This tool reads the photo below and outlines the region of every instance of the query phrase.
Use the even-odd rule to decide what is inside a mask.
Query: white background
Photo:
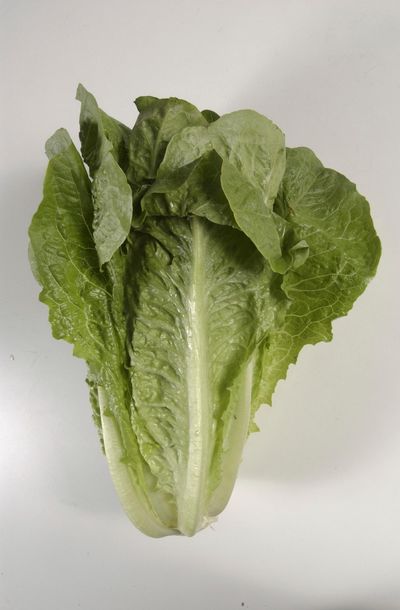
[[[111,1],[3,0],[0,7],[1,39],[1,189],[0,494],[0,610],[242,610],[398,610],[400,606],[400,557],[399,226],[400,3],[396,1],[241,1],[237,0]],[[79,107],[73,96],[79,80],[94,93],[103,108],[129,125],[136,117],[132,102],[137,95],[179,96],[222,113],[244,107],[254,108],[272,118],[286,133],[288,146],[309,145],[325,164],[347,174],[371,202],[374,221],[384,247],[378,274],[348,316],[334,323],[334,342],[305,348],[287,380],[279,384],[272,409],[264,408],[257,417],[262,431],[249,440],[232,501],[215,526],[191,538],[148,539],[134,529],[123,514],[115,496],[91,420],[83,362],[71,358],[71,347],[51,339],[46,308],[37,301],[38,290],[27,263],[27,226],[39,202],[46,161],[43,150],[44,141],[57,127],[66,126],[77,141]]]

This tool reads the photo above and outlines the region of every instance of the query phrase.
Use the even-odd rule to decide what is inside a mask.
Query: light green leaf
[[[285,378],[289,364],[296,362],[298,354],[305,344],[314,344],[320,341],[330,341],[332,337],[332,321],[336,318],[346,315],[375,272],[380,255],[380,243],[371,221],[368,202],[357,192],[355,185],[334,170],[326,169],[308,148],[287,149],[287,163],[278,206],[281,211],[287,209],[287,222],[295,228],[296,232],[309,245],[309,256],[302,266],[291,270],[284,276],[281,287],[283,292],[289,300],[289,305],[283,318],[278,322],[268,338],[259,348],[253,400],[254,410],[262,403],[269,403],[278,380]]]
[[[46,149],[51,156],[46,175],[44,186],[44,198],[33,218],[29,232],[31,247],[30,251],[35,273],[43,287],[40,297],[50,308],[50,320],[55,337],[64,339],[74,344],[74,353],[78,356],[84,358],[94,366],[101,362],[104,355],[104,339],[92,317],[84,314],[92,309],[97,310],[105,334],[110,325],[106,324],[107,315],[107,297],[108,289],[98,269],[97,257],[92,234],[93,207],[90,190],[90,183],[79,154],[65,130],[58,130],[47,142]]]
[[[294,256],[285,255],[282,242],[285,232],[282,222],[271,210],[280,185],[285,167],[285,159],[284,136],[277,126],[264,117],[253,111],[245,110],[225,115],[210,125],[208,131],[214,148],[223,160],[221,175],[221,184],[237,224],[253,242],[270,264],[272,269],[283,274],[294,261]],[[298,255],[295,263],[300,264],[301,259]]]
[[[209,131],[214,148],[224,161],[228,161],[241,175],[243,179],[249,182],[255,188],[261,191],[266,207],[271,208],[277,194],[285,168],[285,151],[284,136],[281,130],[270,120],[251,110],[243,110],[224,115],[209,126]]]
[[[134,426],[141,450],[159,484],[177,498],[177,528],[189,536],[206,524],[205,515],[211,517],[222,510],[231,492],[249,425],[250,394],[246,396],[246,370],[258,340],[274,321],[273,298],[269,291],[271,272],[265,261],[245,235],[232,228],[215,225],[195,217],[190,220],[177,218],[148,220],[142,230],[148,231],[148,235],[135,242],[136,282],[132,289],[135,294],[131,348],[131,368],[133,395],[135,405]]]
[[[118,248],[126,239],[130,230],[132,214],[132,192],[124,174],[116,164],[111,154],[107,154],[103,160],[101,165],[94,177],[92,189],[95,207],[94,209],[93,234],[101,266],[110,260]]]
[[[281,258],[281,248],[280,237],[274,219],[273,213],[264,200],[262,192],[248,180],[244,179],[242,173],[230,162],[223,160],[221,175],[221,185],[228,200],[236,221],[238,225],[250,238],[274,269]]]
[[[45,150],[48,158],[50,159],[66,150],[72,145],[72,141],[66,129],[60,128],[55,133],[52,137],[47,140],[45,144]]]

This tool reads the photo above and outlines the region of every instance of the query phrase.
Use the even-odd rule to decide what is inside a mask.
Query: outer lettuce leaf
[[[100,110],[93,95],[86,91],[80,84],[77,91],[77,98],[81,103],[80,126],[80,135],[82,146],[82,154],[89,167],[93,182],[92,188],[94,204],[93,235],[99,258],[100,265],[108,262],[119,247],[126,239],[130,230],[132,215],[132,192],[124,172],[127,167],[127,143],[129,132],[127,128],[104,113]]]
[[[123,505],[131,519],[142,529],[151,535],[165,535],[174,531],[161,521],[153,506],[161,504],[168,507],[169,502],[164,493],[153,494],[154,483],[147,465],[141,457],[130,421],[132,402],[128,375],[125,368],[124,330],[116,316],[119,309],[117,294],[113,287],[114,281],[120,288],[124,283],[124,277],[114,277],[118,265],[107,274],[99,272],[96,251],[90,227],[93,215],[93,207],[90,192],[90,183],[79,155],[65,130],[58,130],[45,146],[51,156],[44,184],[44,198],[33,218],[29,231],[31,263],[36,277],[43,287],[40,299],[49,306],[49,317],[54,337],[74,344],[74,355],[85,359],[89,367],[89,379],[95,423],[101,425],[100,432],[112,475]]]
[[[100,167],[103,159],[107,152],[111,153],[125,173],[128,166],[128,149],[131,130],[123,124],[110,116],[100,109],[93,95],[85,89],[83,85],[79,84],[76,95],[76,99],[81,102],[80,125],[80,130],[81,150],[84,161],[88,165],[91,177],[93,177],[95,173]]]
[[[55,337],[64,339],[74,344],[74,354],[87,360],[92,366],[97,367],[101,362],[104,355],[104,343],[113,344],[113,333],[108,334],[110,329],[107,301],[109,289],[98,269],[98,262],[92,232],[93,208],[90,189],[90,183],[81,159],[66,130],[59,129],[47,143],[46,149],[50,159],[44,185],[44,199],[33,218],[29,232],[31,243],[31,260],[36,275],[44,287],[39,298],[49,306],[50,319]],[[89,312],[97,311],[99,318],[98,323]]]
[[[380,243],[373,226],[367,201],[357,191],[354,184],[342,175],[333,170],[324,168],[312,151],[306,148],[287,149],[286,170],[276,207],[296,232],[309,246],[309,256],[305,263],[297,269],[292,269],[284,276],[281,287],[288,299],[289,305],[285,315],[259,348],[253,394],[253,410],[257,409],[260,403],[271,403],[272,394],[278,380],[285,378],[289,364],[296,362],[299,351],[306,344],[314,344],[320,341],[330,341],[332,337],[332,320],[347,314],[374,274],[380,257]]]

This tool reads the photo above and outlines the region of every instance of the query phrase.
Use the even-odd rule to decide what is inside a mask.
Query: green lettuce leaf
[[[306,148],[287,149],[287,163],[280,194],[276,206],[301,238],[309,244],[309,257],[299,269],[292,269],[284,276],[281,287],[288,300],[288,306],[284,317],[259,348],[257,356],[257,369],[253,394],[253,410],[257,409],[260,403],[271,403],[272,394],[278,380],[285,378],[288,365],[296,362],[298,354],[304,345],[332,340],[332,321],[338,317],[346,315],[375,273],[381,250],[379,240],[374,230],[367,201],[357,191],[355,185],[342,175],[333,170],[324,168],[312,151]]]
[[[222,188],[221,181],[221,174],[222,160],[214,150],[207,151],[195,161],[176,169],[171,169],[170,173],[165,172],[165,166],[161,164],[158,178],[152,186],[146,192],[141,201],[141,205],[145,216],[175,216],[185,217],[189,215],[194,215],[204,217],[215,223],[237,227],[231,208]]]
[[[243,408],[243,398],[250,390],[246,373],[252,353],[274,318],[274,299],[270,292],[271,269],[246,236],[232,228],[220,226],[194,216],[190,219],[160,219],[148,221],[143,229],[147,232],[136,245],[134,283],[131,287],[134,323],[132,329],[130,370],[135,408],[134,423],[141,450],[161,486],[171,492],[177,500],[177,528],[188,535],[206,524],[204,514],[209,520],[226,503],[238,468],[243,443],[247,435],[250,412]],[[222,469],[223,452],[229,449],[230,478],[222,483]],[[217,507],[212,510],[206,508],[209,504]]]
[[[82,105],[80,133],[83,158],[90,170],[90,178],[67,131],[60,129],[45,143],[49,161],[44,184],[44,196],[29,228],[29,254],[33,273],[42,287],[40,298],[48,307],[53,336],[73,343],[75,355],[87,361],[89,390],[94,418],[116,490],[128,518],[146,535],[157,537],[173,534],[192,535],[212,522],[225,506],[231,494],[247,436],[255,428],[254,415],[261,403],[270,403],[274,388],[305,344],[331,340],[331,321],[347,313],[376,271],[381,248],[371,220],[368,203],[345,176],[323,166],[308,148],[285,149],[282,132],[269,120],[248,109],[220,117],[208,110],[201,113],[185,100],[142,97],[136,100],[139,116],[132,131],[99,109],[93,96],[80,86],[77,93]]]
[[[49,307],[50,319],[55,337],[64,339],[74,344],[74,354],[85,359],[93,366],[97,366],[103,358],[105,334],[110,333],[108,339],[113,333],[108,317],[107,298],[108,288],[98,268],[98,261],[92,233],[93,207],[91,195],[90,182],[81,159],[66,130],[60,129],[49,140],[46,145],[46,150],[50,159],[44,184],[44,199],[32,220],[29,233],[31,262],[43,287],[40,297]],[[87,315],[92,309],[100,316],[98,324],[94,315]]]
[[[132,219],[132,191],[124,172],[127,168],[128,159],[127,144],[130,132],[125,126],[110,117],[100,110],[94,97],[80,84],[77,91],[77,98],[81,103],[80,126],[80,134],[82,155],[90,170],[93,181],[92,188],[94,205],[93,226],[93,236],[101,266],[110,260],[113,255],[126,239],[129,233]]]
[[[220,114],[219,116],[215,111],[208,109],[204,109],[201,113],[207,121],[209,123],[211,123],[215,121],[219,118]]]
[[[186,101],[175,98],[162,99],[147,97],[141,97],[135,101],[140,114],[131,133],[129,149],[130,168],[128,174],[132,183],[138,185],[151,182],[155,177],[159,166],[162,160],[168,143],[174,135],[186,127],[193,125],[207,125],[207,121],[196,107]]]
[[[247,234],[259,250],[269,261],[273,270],[282,273],[293,265],[302,264],[308,253],[307,243],[291,243],[291,249],[288,253],[284,247],[284,238],[288,229],[285,222],[271,210],[285,169],[285,150],[283,133],[269,120],[255,112],[247,110],[235,112],[220,118],[216,117],[208,128],[202,125],[190,126],[178,131],[168,143],[154,182],[142,198],[141,205],[144,215],[173,215],[184,216],[192,214],[206,217],[213,222],[238,227]]]
[[[171,533],[171,529],[161,522],[153,504],[168,505],[170,500],[162,494],[162,500],[151,491],[154,486],[148,466],[141,456],[130,420],[132,407],[131,388],[125,364],[126,358],[125,344],[126,331],[120,320],[120,306],[118,294],[125,281],[125,273],[116,276],[124,267],[115,263],[105,274],[100,272],[91,227],[93,208],[89,180],[79,154],[65,130],[58,130],[46,145],[50,159],[45,179],[43,200],[34,216],[29,230],[31,263],[37,278],[43,287],[39,300],[49,306],[49,318],[54,337],[74,344],[74,355],[86,359],[89,370],[88,378],[95,422],[99,427],[100,434],[113,478],[126,512],[141,529],[158,536]]]

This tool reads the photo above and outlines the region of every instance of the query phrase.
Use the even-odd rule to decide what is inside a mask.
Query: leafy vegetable
[[[90,180],[80,156],[65,129],[58,130],[45,145],[49,163],[44,184],[44,197],[29,227],[31,269],[42,286],[40,299],[48,305],[53,335],[74,344],[74,354],[86,360],[93,415],[119,498],[128,516],[141,531],[153,537],[176,534],[192,535],[210,523],[223,509],[231,495],[246,437],[255,428],[254,415],[260,404],[270,403],[274,388],[305,344],[331,340],[331,320],[346,314],[376,271],[381,249],[371,221],[368,203],[344,176],[323,166],[308,148],[286,149],[282,132],[271,121],[251,110],[238,111],[221,117],[209,110],[201,112],[187,102],[174,98],[141,97],[135,101],[140,114],[132,130],[100,110],[93,96],[80,85],[76,94],[81,103],[80,132],[82,156],[90,171]]]

